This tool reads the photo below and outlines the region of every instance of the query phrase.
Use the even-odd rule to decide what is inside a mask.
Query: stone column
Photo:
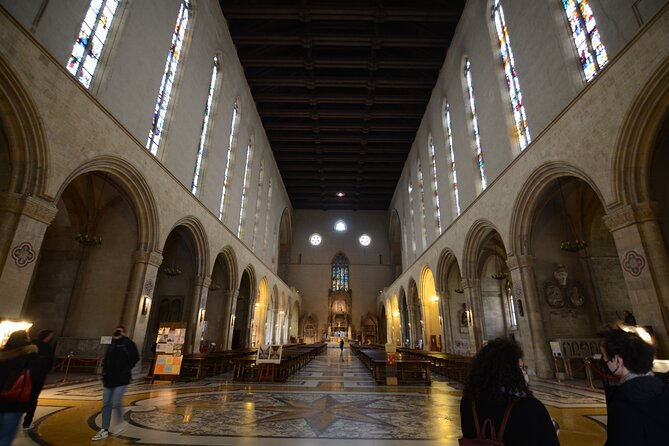
[[[159,267],[162,262],[162,255],[158,252],[137,251],[135,254],[133,269],[130,278],[124,304],[122,311],[120,323],[126,327],[129,335],[136,344],[141,354],[146,341],[149,318],[151,310],[157,275]]]
[[[207,277],[197,276],[194,281],[192,297],[192,305],[190,315],[189,325],[187,329],[190,333],[186,347],[186,353],[190,353],[199,352],[200,341],[203,334],[203,323],[206,318],[205,312],[207,296],[211,282],[211,278]]]
[[[520,337],[519,341],[524,351],[526,364],[530,367],[530,373],[534,372],[538,376],[545,378],[554,377],[549,346],[543,326],[543,322],[540,299],[534,273],[534,257],[530,255],[523,255],[519,256],[509,255],[506,262],[510,270],[513,284],[513,296],[516,301],[518,328]]]
[[[45,201],[29,196],[3,192],[0,196],[0,297],[0,314],[4,317],[17,318],[21,316],[33,274],[39,252],[47,228],[55,217],[58,211],[56,207]]]
[[[450,307],[450,298],[448,291],[439,293],[439,311],[440,329],[442,336],[442,351],[444,352],[453,353],[453,338],[451,328]]]
[[[470,355],[474,355],[482,345],[483,338],[484,322],[483,312],[480,289],[480,279],[468,279],[462,278],[461,284],[464,291],[465,301],[470,312],[470,316],[468,324],[469,346]]]
[[[623,271],[633,311],[639,324],[652,326],[656,337],[659,356],[665,357],[669,352],[668,328],[669,324],[669,258],[658,220],[657,204],[652,201],[623,206],[609,210],[604,220],[613,236]]]
[[[237,298],[239,294],[239,290],[233,290],[227,290],[222,292],[222,297],[224,301],[222,316],[224,323],[228,325],[224,331],[223,343],[222,348],[227,350],[232,348],[232,340],[236,315]],[[244,321],[240,321],[241,324]]]

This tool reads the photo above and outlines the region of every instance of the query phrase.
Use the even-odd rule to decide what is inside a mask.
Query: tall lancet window
[[[197,195],[202,169],[202,163],[205,151],[205,144],[207,136],[212,104],[218,78],[219,66],[219,60],[217,56],[214,56],[211,80],[210,81],[207,99],[205,107],[202,128],[196,158],[195,169],[191,189],[193,194]]]
[[[229,141],[223,179],[223,183],[221,195],[221,200],[219,210],[219,220],[223,220],[228,202],[228,198],[231,181],[230,169],[234,159],[237,135],[239,128],[239,99],[237,99],[234,104],[231,122]]]
[[[271,207],[272,195],[273,177],[270,176],[268,186],[267,197],[266,201],[267,205],[265,223],[264,239],[263,246],[263,256],[267,255],[266,254],[267,247],[269,244],[268,240],[270,223]]]
[[[521,152],[531,141],[525,109],[522,100],[522,95],[516,70],[515,63],[503,11],[500,0],[493,0],[492,15],[500,49],[500,56],[503,67],[510,99],[510,103],[514,119],[516,134]]]
[[[88,89],[91,83],[110,30],[111,25],[120,2],[120,0],[92,0],[90,3],[66,66],[67,70],[73,75]]]
[[[412,178],[409,172],[409,179],[408,190],[410,223],[412,251],[414,258],[416,253],[416,239],[414,218],[413,195],[413,183]]]
[[[336,291],[340,290],[349,291],[349,264],[347,258],[342,254],[338,254],[333,260],[331,265],[332,269],[332,274],[331,287],[332,291]]]
[[[444,109],[444,125],[446,140],[449,152],[449,159],[451,179],[451,187],[453,196],[454,210],[455,211],[454,216],[459,216],[461,212],[456,167],[451,126],[450,109],[448,102],[446,102]]]
[[[239,239],[243,241],[244,233],[244,228],[246,217],[246,208],[248,200],[248,196],[249,182],[250,176],[249,172],[252,161],[253,153],[253,148],[252,141],[248,143],[246,157],[242,190],[240,208],[240,213],[238,229],[237,233]]]
[[[423,249],[427,247],[427,241],[425,201],[424,186],[421,163],[419,159],[417,162],[417,179],[419,191],[419,203],[421,211],[421,237]]]
[[[571,29],[573,41],[576,47],[578,55],[580,59],[585,79],[588,82],[593,79],[598,72],[608,63],[608,58],[605,47],[601,40],[594,16],[587,0],[562,0],[562,4]]]
[[[165,122],[173,85],[181,54],[184,39],[190,17],[191,7],[189,0],[182,0],[166,62],[159,92],[154,110],[152,125],[147,142],[146,147],[153,155],[157,155]]]
[[[441,219],[439,198],[438,187],[438,179],[436,163],[436,156],[434,144],[431,134],[428,139],[428,145],[430,153],[432,179],[433,197],[434,210],[436,222],[437,230],[437,237],[442,233]]]
[[[252,250],[255,250],[256,246],[257,235],[259,224],[258,224],[260,215],[259,217],[261,198],[260,200],[262,190],[264,185],[264,163],[261,159],[260,164],[258,181],[257,186],[257,196],[255,208],[254,227],[252,245]]]
[[[483,155],[483,150],[481,146],[480,136],[473,89],[472,81],[470,60],[467,58],[465,62],[464,74],[466,82],[467,88],[469,107],[470,119],[470,123],[473,135],[476,151],[476,163],[479,171],[481,191],[487,189],[487,183]]]

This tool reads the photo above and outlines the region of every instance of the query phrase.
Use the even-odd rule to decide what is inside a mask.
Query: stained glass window
[[[227,155],[223,178],[223,183],[221,195],[221,201],[219,209],[219,219],[223,220],[228,200],[229,190],[231,179],[230,168],[234,160],[236,138],[239,126],[239,99],[237,99],[234,104],[232,117],[230,131]]]
[[[608,57],[597,28],[595,19],[589,4],[588,0],[562,0],[562,4],[572,32],[572,37],[579,56],[586,81],[592,80],[595,76],[608,62]]]
[[[408,196],[409,198],[409,212],[410,216],[409,220],[410,222],[411,234],[412,252],[415,258],[416,250],[415,232],[414,219],[413,196],[413,185],[411,175],[409,174]]]
[[[92,0],[87,11],[81,26],[77,39],[74,44],[66,66],[69,72],[75,76],[87,89],[90,86],[101,54],[110,30],[113,19],[120,2],[120,0]]]
[[[260,198],[264,183],[264,163],[261,159],[260,165],[258,181],[257,186],[257,195],[255,211],[254,226],[253,238],[252,245],[252,249],[255,250],[256,245],[259,217],[261,199]]]
[[[333,259],[332,264],[332,291],[344,290],[347,291],[349,290],[349,264],[345,256],[340,254]]]
[[[248,198],[247,197],[249,186],[249,172],[253,154],[253,148],[251,142],[247,147],[246,159],[245,163],[243,183],[240,207],[240,215],[238,229],[238,237],[241,241],[243,238],[244,232],[244,227],[246,216],[246,206]]]
[[[270,220],[271,203],[272,195],[272,182],[273,178],[270,177],[268,186],[267,197],[267,210],[266,215],[265,228],[263,248],[263,255],[266,255],[266,251],[268,243],[268,235]]]
[[[447,101],[444,108],[444,127],[446,131],[446,140],[449,152],[450,161],[449,159],[450,166],[451,180],[453,199],[455,210],[455,216],[459,216],[461,212],[457,177],[452,135],[450,113],[450,109]]]
[[[476,148],[476,161],[479,171],[481,183],[481,189],[485,190],[487,186],[487,182],[484,165],[483,152],[481,145],[479,129],[472,83],[471,69],[470,60],[467,58],[465,62],[465,66],[464,73],[467,85],[467,89],[470,109],[470,118],[474,141]]]
[[[440,207],[438,189],[438,180],[436,162],[436,158],[435,149],[432,136],[430,135],[428,139],[428,145],[430,153],[431,167],[432,178],[433,196],[434,207],[435,211],[435,215],[437,230],[437,236],[441,234],[442,230],[441,223]]]
[[[492,8],[492,17],[494,22],[499,44],[501,61],[503,66],[515,125],[516,133],[521,151],[524,150],[531,141],[525,109],[522,100],[522,95],[516,70],[515,63],[503,11],[500,0],[494,0]]]
[[[426,224],[425,197],[424,191],[424,187],[421,163],[419,159],[417,162],[417,179],[419,190],[419,197],[421,213],[421,235],[423,246],[423,248],[427,247]]]
[[[191,12],[190,0],[183,0],[181,4],[166,62],[159,92],[154,110],[152,125],[147,142],[146,147],[155,156],[158,152],[159,146],[165,121],[174,80],[181,54],[183,43]]]
[[[217,56],[214,56],[211,80],[210,81],[207,99],[205,107],[202,127],[196,159],[194,176],[191,189],[193,194],[197,196],[202,167],[202,162],[205,150],[205,144],[212,105],[213,98],[218,77],[219,65],[219,61]]]

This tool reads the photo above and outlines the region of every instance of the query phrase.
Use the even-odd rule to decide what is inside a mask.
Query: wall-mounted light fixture
[[[143,297],[141,313],[143,316],[147,315],[151,304],[151,299],[148,295],[144,295]]]

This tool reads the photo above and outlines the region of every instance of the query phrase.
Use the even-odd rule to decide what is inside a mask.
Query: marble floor
[[[99,382],[78,384],[43,390],[36,418],[37,428],[28,433],[21,432],[12,445],[79,445],[100,444],[177,445],[320,446],[349,445],[353,446],[410,445],[437,446],[456,445],[460,436],[459,419],[460,384],[435,376],[431,387],[379,386],[371,379],[371,375],[350,350],[329,349],[283,384],[240,384],[232,382],[230,373],[197,382],[176,384],[147,384],[139,382],[129,386],[124,401],[125,407],[121,433],[115,433],[113,419],[112,436],[99,442],[91,442],[91,438],[99,428],[102,388]],[[550,413],[561,425],[560,440],[562,445],[603,445],[605,438],[606,408],[603,394],[543,381],[531,383],[535,395],[545,403]]]

